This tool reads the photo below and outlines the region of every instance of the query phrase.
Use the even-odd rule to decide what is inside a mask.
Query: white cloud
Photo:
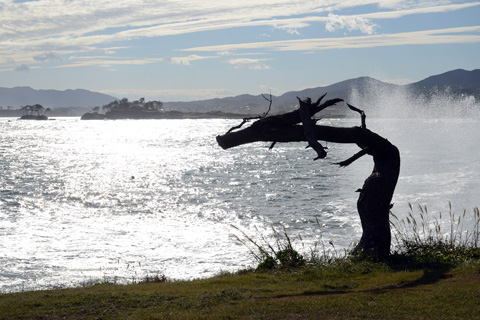
[[[31,68],[24,64],[22,64],[17,66],[14,69],[14,71],[21,72],[29,72]]]
[[[185,65],[191,65],[191,62],[194,61],[206,59],[210,58],[212,57],[204,57],[196,55],[188,55],[190,56],[180,57],[170,57],[163,59],[167,62],[172,63],[170,64]]]
[[[231,59],[227,61],[227,63],[231,64],[237,69],[248,69],[253,70],[270,69],[270,67],[262,62],[268,59],[258,59],[242,58],[238,58],[236,59]]]
[[[430,7],[438,5],[448,4],[452,2],[451,0],[424,0],[420,1],[410,0],[382,0],[380,1],[376,1],[374,2],[378,2],[378,6],[382,8],[401,9],[405,9],[421,7]]]
[[[111,65],[106,64],[104,65],[99,65],[106,70],[112,72],[114,72],[119,71],[111,66]]]
[[[42,53],[44,54],[34,56],[33,59],[39,61],[44,62],[54,60],[63,61],[63,60],[62,56],[56,53],[52,52],[45,52],[47,53]]]
[[[75,50],[89,49],[89,46],[116,41],[127,40],[135,38],[173,35],[247,26],[271,26],[295,34],[302,28],[309,26],[311,22],[325,20],[320,14],[331,11],[371,4],[386,7],[402,7],[425,8],[425,2],[399,1],[365,1],[347,0],[321,1],[283,0],[233,1],[215,0],[190,2],[182,0],[145,1],[139,0],[98,0],[93,4],[87,0],[40,0],[26,3],[5,2],[0,11],[2,18],[2,27],[0,31],[2,45],[17,44],[25,50],[32,41],[36,42],[31,50],[38,50],[38,47],[52,44],[51,48],[60,53],[68,48]],[[443,10],[448,10],[448,6],[443,6]]]
[[[156,27],[167,26],[161,29],[165,32],[170,28],[175,33],[198,30],[216,28],[220,25],[238,26],[251,21],[265,19],[271,19],[276,16],[285,16],[303,14],[307,12],[318,12],[324,6],[322,1],[315,3],[307,1],[268,0],[264,1],[226,1],[222,0],[196,1],[190,2],[182,0],[145,1],[137,0],[96,0],[93,5],[89,0],[41,0],[33,2],[20,3],[8,2],[2,6],[2,29],[0,35],[13,39],[18,38],[37,38],[47,36],[63,36],[68,35],[79,36],[95,32],[101,32],[108,34],[115,28],[127,28],[131,35],[138,34],[136,29],[141,29],[141,33],[149,27]]]
[[[418,14],[441,13],[450,12],[464,9],[473,7],[480,6],[480,2],[476,2],[457,4],[447,4],[443,5],[439,2],[436,2],[436,4],[429,6],[420,6],[416,8],[403,9],[391,11],[383,11],[379,12],[367,13],[360,16],[369,19],[397,19],[405,16]]]
[[[165,60],[164,58],[115,58],[103,56],[76,56],[70,58],[68,63],[63,65],[56,66],[53,68],[69,68],[80,67],[93,66],[97,66],[130,65],[144,65],[148,64],[161,62]]]
[[[358,30],[366,34],[373,34],[377,25],[373,23],[369,20],[365,18],[356,16],[340,16],[330,13],[329,13],[327,22],[326,27],[326,31],[333,32],[337,30],[347,29],[348,31]]]
[[[374,19],[392,19],[411,14],[424,14],[432,12],[446,12],[480,5],[480,2],[463,3],[459,4],[453,1],[371,0],[320,0],[316,1],[294,0],[255,0],[233,1],[217,0],[201,1],[169,0],[98,0],[94,2],[87,0],[40,0],[20,3],[9,1],[1,1],[0,10],[0,55],[13,57],[19,64],[29,64],[51,60],[59,60],[58,57],[64,57],[68,62],[68,56],[102,51],[109,55],[115,55],[117,50],[109,47],[115,43],[137,39],[168,36],[232,28],[267,26],[286,31],[296,37],[300,35],[302,29],[317,23],[327,22],[327,28],[331,30],[347,29],[372,34],[375,28]],[[372,12],[354,16],[334,15],[326,16],[327,12],[335,12],[345,9],[364,8],[369,5],[373,8],[377,7],[393,9],[383,12]],[[187,64],[194,60],[185,58],[176,60],[172,58],[174,63]],[[132,59],[139,63],[139,59]]]
[[[301,33],[297,30],[310,26],[308,19],[300,19],[296,18],[298,19],[287,19],[272,21],[272,26],[277,29],[286,31],[287,33],[295,35],[299,35]]]
[[[209,52],[226,51],[266,49],[280,51],[312,51],[336,49],[363,48],[388,46],[409,45],[445,44],[464,43],[475,43],[480,42],[480,26],[466,27],[410,32],[366,36],[333,38],[324,38],[262,42],[224,45],[200,47],[186,49],[183,51]]]
[[[103,55],[91,56],[85,55],[87,56],[72,56],[69,58],[69,62],[63,65],[55,66],[55,68],[68,68],[92,66],[110,67],[112,71],[117,71],[111,67],[114,65],[143,65],[164,62],[180,65],[191,65],[192,62],[200,60],[215,58],[215,56],[206,56],[192,55],[176,57],[156,58],[119,58]]]

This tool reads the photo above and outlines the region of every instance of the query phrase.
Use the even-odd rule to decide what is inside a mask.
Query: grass
[[[413,212],[413,206],[409,204],[410,211],[406,217],[400,220],[398,217],[392,214],[391,224],[396,245],[394,249],[393,256],[408,258],[413,262],[424,263],[444,263],[457,264],[466,261],[480,259],[480,211],[478,207],[474,208],[471,216],[468,218],[466,209],[461,215],[456,215],[452,210],[451,204],[449,204],[449,211],[446,224],[445,217],[440,211],[437,215],[431,216],[426,206],[418,206],[418,211],[416,215]],[[465,229],[465,220],[469,218],[469,228]],[[446,231],[442,230],[447,227]]]
[[[334,246],[329,252],[334,254],[326,256],[327,250],[321,245],[307,257],[297,253],[287,232],[276,232],[277,240],[272,245],[263,239],[258,241],[244,234],[238,238],[251,248],[252,254],[256,255],[260,265],[269,257],[273,260],[271,268],[260,268],[242,271],[234,274],[223,274],[207,279],[188,281],[168,281],[162,276],[151,277],[140,283],[125,285],[104,283],[82,288],[14,293],[0,295],[0,319],[388,319],[475,319],[480,313],[480,265],[478,240],[479,209],[474,210],[473,230],[463,231],[463,221],[450,212],[451,230],[445,234],[438,216],[430,217],[425,207],[419,207],[418,213],[414,215],[411,205],[408,220],[396,219],[392,216],[392,228],[396,244],[390,260],[381,262],[363,260],[347,255],[335,254]]]
[[[252,272],[219,276],[203,280],[172,282],[149,282],[127,285],[99,285],[83,288],[17,293],[0,296],[0,319],[7,319],[387,319],[474,319],[480,313],[480,264],[470,263],[450,270],[436,269],[397,270],[383,264],[365,262],[353,264],[343,262],[343,264],[314,268],[301,267],[293,270],[262,273]]]

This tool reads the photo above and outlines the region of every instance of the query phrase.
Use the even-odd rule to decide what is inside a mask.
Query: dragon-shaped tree
[[[298,98],[299,108],[291,112],[272,116],[268,116],[268,112],[258,117],[245,119],[240,125],[232,128],[225,134],[217,136],[216,140],[222,149],[227,149],[241,145],[260,141],[271,142],[271,149],[278,142],[293,142],[306,141],[311,148],[318,154],[315,160],[325,158],[327,154],[324,147],[318,142],[319,140],[335,143],[354,143],[360,147],[360,151],[348,159],[337,164],[343,167],[347,166],[364,155],[369,155],[373,157],[374,166],[372,174],[366,179],[362,188],[357,190],[359,194],[357,209],[360,216],[363,233],[361,238],[354,250],[357,253],[363,253],[381,258],[387,257],[390,253],[391,237],[389,218],[392,197],[397,183],[400,169],[400,154],[397,148],[386,139],[371,131],[366,128],[365,113],[361,110],[347,104],[350,109],[361,114],[361,126],[348,128],[319,125],[312,117],[322,110],[343,101],[342,99],[334,99],[321,102],[325,94],[314,103],[308,98],[302,100]],[[250,126],[242,128],[243,124],[253,119],[257,119]],[[273,100],[263,97],[270,101],[270,107]]]

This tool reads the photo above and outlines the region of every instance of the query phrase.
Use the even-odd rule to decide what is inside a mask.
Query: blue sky
[[[185,101],[230,96],[246,93],[257,95],[271,92],[275,95],[294,90],[327,85],[340,81],[361,76],[370,76],[383,81],[400,84],[410,83],[457,68],[471,70],[480,68],[480,2],[440,0],[436,1],[388,0],[384,1],[330,0],[301,1],[297,0],[199,0],[47,0],[25,1],[0,0],[0,87],[30,86],[35,89],[85,89],[133,99],[142,97],[164,101]]]

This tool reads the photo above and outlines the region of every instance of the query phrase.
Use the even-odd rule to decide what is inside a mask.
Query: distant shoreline
[[[173,110],[171,111],[165,111],[155,115],[149,115],[145,116],[124,114],[115,116],[105,116],[107,115],[92,112],[88,112],[81,115],[57,114],[53,111],[49,116],[57,118],[59,117],[64,118],[80,118],[83,120],[129,120],[127,119],[136,120],[161,119],[238,119],[251,118],[261,116],[258,114],[247,114],[229,113],[220,111],[204,112],[182,112]],[[0,118],[12,118],[21,119],[23,114],[16,110],[0,110]],[[343,118],[346,116],[338,115],[329,115],[327,114],[322,116],[322,118]]]
[[[79,117],[83,120],[93,120],[102,119],[109,120],[132,119],[242,119],[248,117],[254,117],[258,115],[239,114],[233,113],[228,113],[217,111],[202,113],[185,112],[175,111],[167,111],[157,114],[143,115],[121,114],[110,116],[104,114],[94,113],[86,113],[81,116],[79,115],[68,115],[64,114],[58,115],[52,112],[52,116],[60,117],[75,118]],[[0,118],[13,118],[20,119],[23,117],[23,113],[16,110],[6,111],[8,110],[0,111]],[[93,117],[89,118],[88,117],[93,115]]]
[[[261,116],[257,114],[247,114],[227,113],[220,111],[214,111],[203,113],[172,111],[164,111],[166,112],[150,113],[145,112],[141,113],[131,113],[127,112],[123,113],[118,112],[114,113],[101,114],[97,113],[87,113],[82,116],[80,120],[128,120],[126,119],[135,120],[165,119],[239,119],[252,118],[252,120],[256,119]],[[337,115],[324,115],[323,118],[344,118],[344,117]]]
[[[214,111],[203,113],[184,112],[176,111],[166,111],[162,112],[108,112],[105,114],[94,112],[90,113],[86,113],[80,118],[83,120],[112,120],[135,119],[139,120],[158,119],[240,119],[252,116],[250,115],[231,113],[227,113],[220,111]]]
[[[20,117],[19,120],[49,120],[49,118],[47,116],[43,115],[24,115]]]

